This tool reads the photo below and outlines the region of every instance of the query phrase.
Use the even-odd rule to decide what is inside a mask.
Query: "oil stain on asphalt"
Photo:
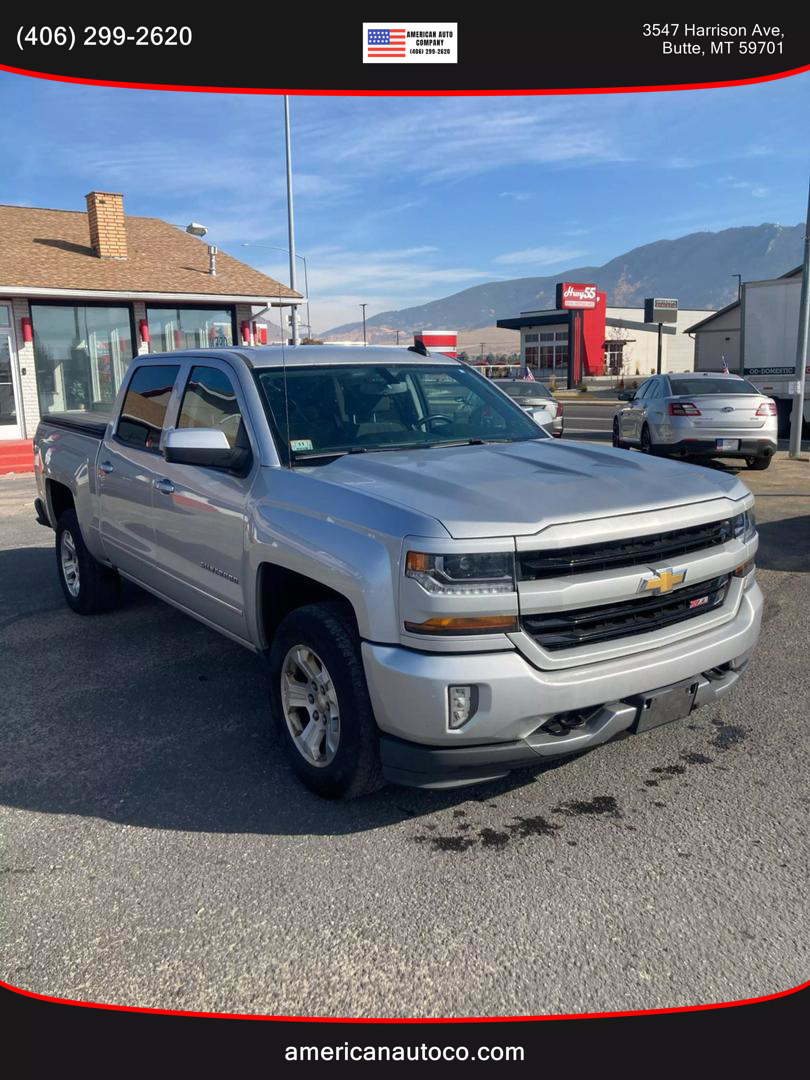
[[[501,852],[514,840],[543,837],[555,840],[563,825],[543,815],[524,817],[517,816],[509,823],[498,829],[486,825],[475,833],[470,822],[459,820],[467,817],[467,810],[453,809],[452,820],[456,830],[455,834],[437,834],[437,823],[426,823],[421,827],[426,831],[410,837],[414,843],[427,844],[432,851],[462,853],[475,846]],[[551,813],[564,818],[591,817],[603,817],[616,822],[624,816],[615,796],[597,795],[589,799],[565,801],[552,808]],[[654,777],[643,780],[646,789],[655,789],[662,783],[685,775],[689,766],[713,765],[718,769],[724,769],[710,755],[692,750],[682,750],[677,763],[655,766],[650,770]],[[746,729],[718,720],[712,720],[713,736],[710,745],[720,752],[728,751],[746,737]],[[499,805],[487,796],[471,795],[472,801],[495,808]],[[651,804],[658,808],[665,808],[667,804],[656,798]],[[632,831],[634,827],[625,823],[622,827]],[[576,846],[576,840],[568,840],[569,846]]]

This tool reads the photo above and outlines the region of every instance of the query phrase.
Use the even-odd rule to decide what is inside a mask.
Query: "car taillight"
[[[555,418],[559,417],[563,415],[563,403],[557,400],[556,405],[556,409]]]
[[[755,414],[757,416],[777,415],[777,408],[775,402],[771,400],[768,400],[760,405]]]
[[[694,403],[688,402],[683,403],[677,402],[671,402],[668,407],[669,415],[674,416],[697,416],[702,414]]]

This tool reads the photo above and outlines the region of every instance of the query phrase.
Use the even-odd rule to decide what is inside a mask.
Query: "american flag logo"
[[[367,30],[367,47],[366,54],[368,58],[381,58],[386,59],[406,56],[406,34],[405,29],[375,29]]]

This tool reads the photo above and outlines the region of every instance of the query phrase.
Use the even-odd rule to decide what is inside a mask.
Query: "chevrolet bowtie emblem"
[[[686,570],[674,571],[671,567],[658,572],[654,572],[652,577],[642,579],[640,586],[639,591],[644,592],[668,593],[685,580],[687,572]]]

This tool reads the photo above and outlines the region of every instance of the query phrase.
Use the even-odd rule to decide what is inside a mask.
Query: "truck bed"
[[[42,417],[42,423],[76,432],[100,440],[104,437],[107,426],[113,414],[104,412],[67,411],[50,413]]]

